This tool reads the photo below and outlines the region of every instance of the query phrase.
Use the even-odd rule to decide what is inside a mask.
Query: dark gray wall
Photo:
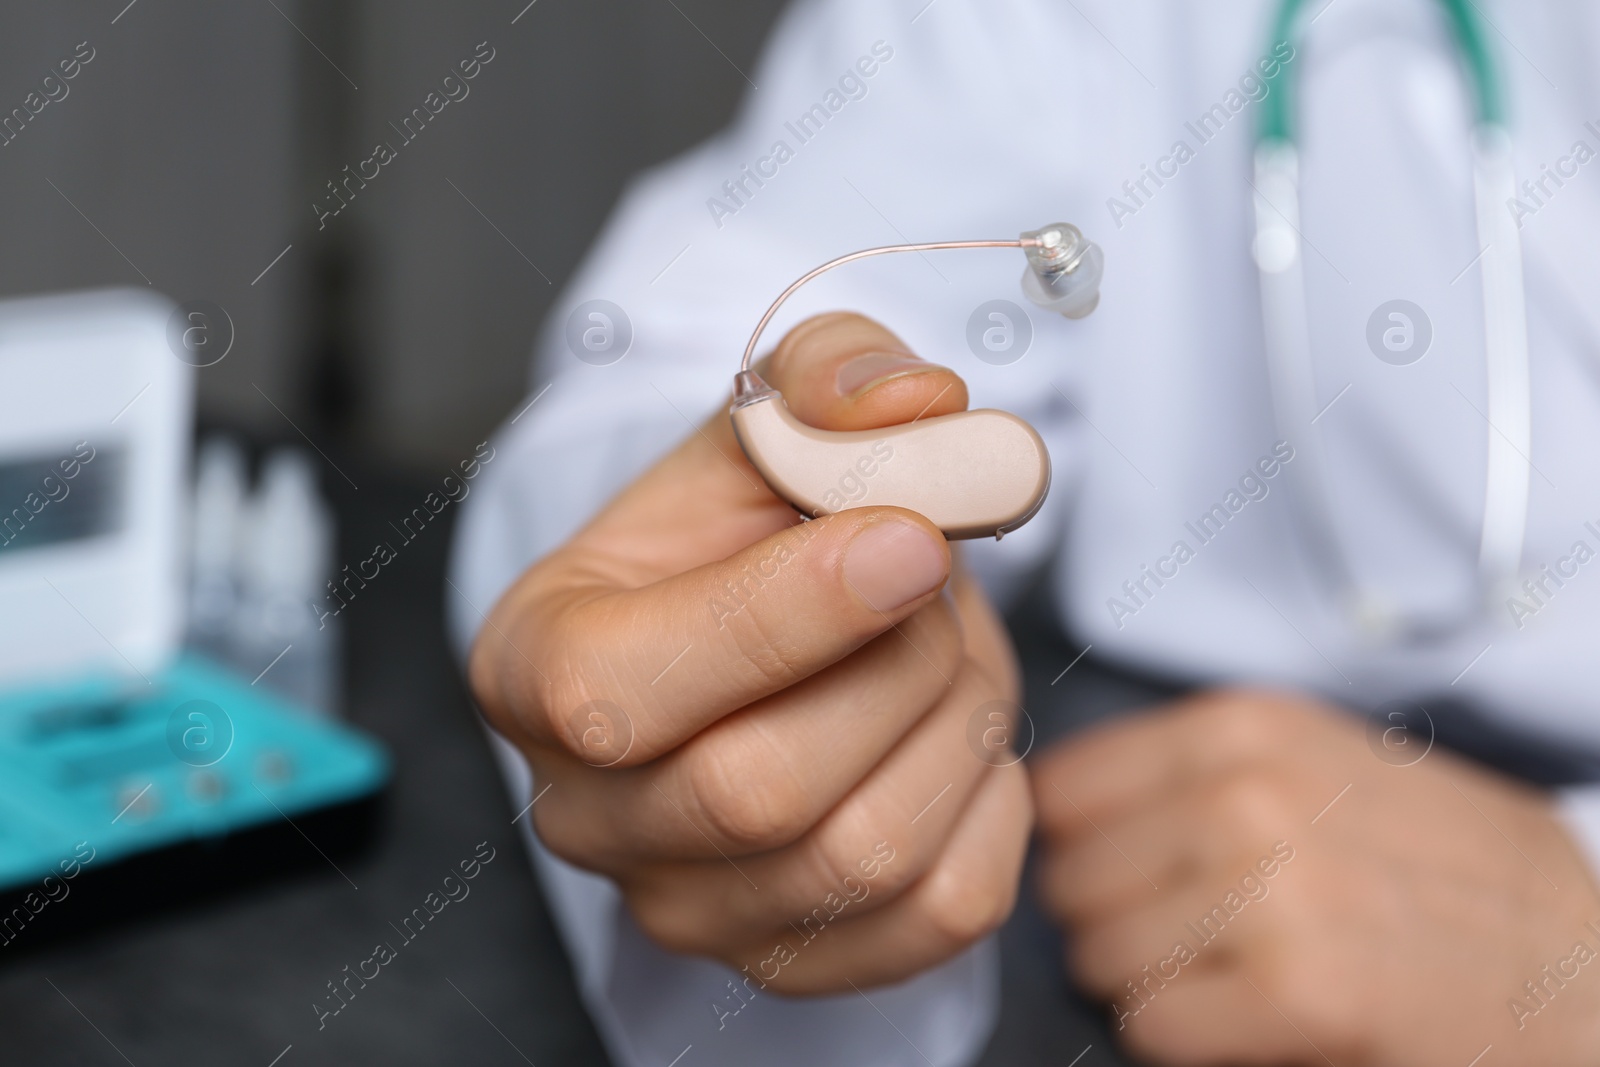
[[[249,422],[271,411],[250,383],[284,404],[299,402],[302,374],[289,355],[301,349],[306,325],[293,273],[276,269],[252,287],[251,281],[289,241],[295,140],[295,32],[269,4],[249,1],[233,4],[142,0],[123,12],[127,0],[72,3],[9,0],[0,11],[0,115],[22,106],[60,61],[86,40],[95,57],[65,84],[66,96],[45,106],[0,153],[0,292],[6,295],[103,285],[150,286],[175,298],[207,297],[226,307],[238,328],[235,350],[202,377],[206,405],[219,417]]]
[[[358,65],[366,71],[352,148],[383,134],[479,42],[488,41],[496,57],[471,84],[468,98],[449,106],[370,189],[371,203],[351,205],[369,272],[359,302],[357,378],[370,404],[360,415],[362,433],[391,451],[426,454],[438,443],[459,451],[477,441],[487,421],[509,411],[522,392],[533,330],[607,214],[625,177],[704,138],[727,121],[746,83],[699,31],[747,71],[779,5],[778,0],[674,0],[625,0],[540,0],[511,25],[528,0],[442,4],[364,0]],[[412,442],[411,434],[425,426],[429,440]],[[369,381],[379,375],[391,378],[373,389]]]
[[[17,105],[82,40],[96,56],[0,155],[0,294],[112,284],[150,285],[177,299],[208,298],[228,309],[238,334],[226,360],[200,372],[202,418],[268,436],[292,435],[285,414],[321,441],[371,449],[410,465],[449,460],[483,436],[520,396],[534,327],[574,268],[629,174],[683,150],[725,124],[746,85],[733,64],[748,70],[782,0],[444,0],[123,0],[8,2],[0,16],[0,114]],[[496,53],[460,101],[449,105],[408,145],[391,129],[485,40]],[[325,184],[368,157],[379,139],[397,145],[397,154],[339,215],[319,221],[314,202],[330,203]]]

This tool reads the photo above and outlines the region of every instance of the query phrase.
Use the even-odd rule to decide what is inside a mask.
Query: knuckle
[[[549,695],[539,702],[535,710],[539,718],[540,732],[550,737],[566,755],[592,763],[585,750],[584,710],[591,704],[590,688],[569,676],[561,676],[553,680],[549,688]]]
[[[531,727],[537,736],[546,732],[538,727],[548,704],[548,691],[543,679],[526,656],[508,652],[507,646],[517,639],[494,627],[485,626],[474,641],[468,653],[466,675],[471,694],[489,723],[501,734],[513,739],[528,736]],[[507,629],[516,634],[514,625],[507,622]]]
[[[910,890],[919,876],[926,871],[929,862],[912,844],[904,843],[890,849],[889,855],[899,861],[872,862],[864,857],[880,855],[884,840],[880,839],[866,846],[866,837],[857,839],[863,844],[852,860],[858,869],[852,871],[848,865],[841,868],[844,872],[864,881],[869,885],[871,892],[886,900],[898,898]]]
[[[744,851],[763,851],[780,847],[798,839],[814,822],[806,794],[795,779],[786,773],[775,773],[771,762],[742,744],[732,744],[726,740],[697,754],[688,767],[688,781],[697,806],[716,835]]]
[[[569,721],[594,694],[585,670],[580,666],[584,658],[579,650],[580,643],[571,634],[585,630],[587,624],[580,618],[574,618],[570,624],[562,628],[565,633],[541,635],[535,639],[545,665],[524,689],[531,697],[521,715],[541,738],[551,739],[556,745],[577,754],[576,741],[569,728]],[[533,669],[519,646],[511,655],[500,657],[506,669],[521,669],[531,676]]]
[[[687,905],[678,894],[659,887],[647,889],[631,887],[624,890],[625,902],[636,924],[649,939],[671,952],[682,954],[704,954],[713,948],[703,918],[692,905]]]
[[[536,731],[568,756],[595,767],[626,766],[655,753],[635,750],[633,722],[628,710],[632,688],[624,676],[607,664],[607,658],[586,639],[568,635],[551,639],[544,649],[547,665],[539,681],[539,696],[530,709]]]
[[[577,716],[584,702],[575,691],[557,691],[541,702],[538,711],[542,732],[548,733],[565,755],[582,758],[581,741],[569,728],[568,721]]]
[[[926,920],[936,936],[952,944],[964,946],[980,940],[996,930],[1010,914],[1016,901],[1017,887],[1015,881],[992,868],[977,870],[968,865],[944,865],[926,875],[925,906]]]
[[[810,851],[809,865],[818,883],[842,888],[848,896],[860,891],[881,899],[893,899],[905,893],[926,868],[926,862],[917,854],[915,846],[903,841],[891,846],[886,840],[870,835],[865,819],[856,821],[852,828],[836,832],[830,829],[816,835],[815,845]]]
[[[1253,836],[1270,835],[1282,826],[1291,813],[1293,805],[1289,789],[1272,775],[1254,772],[1234,774],[1216,787],[1211,798],[1213,812],[1222,825],[1235,828]]]

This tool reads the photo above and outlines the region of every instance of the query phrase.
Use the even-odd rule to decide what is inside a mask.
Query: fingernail
[[[856,536],[847,548],[843,566],[843,576],[856,593],[873,609],[884,612],[894,610],[938,588],[948,575],[948,557],[935,538],[918,525],[902,520],[886,520],[875,523]]]
[[[836,374],[836,385],[839,395],[848,397],[892,377],[905,374],[923,372],[938,369],[936,365],[903,353],[872,352],[860,355],[840,366]]]

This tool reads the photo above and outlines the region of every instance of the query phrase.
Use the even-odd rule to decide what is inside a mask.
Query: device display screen
[[[115,532],[124,522],[125,453],[121,448],[95,448],[85,443],[65,447],[55,454],[0,458],[0,561],[19,550],[85,539]]]

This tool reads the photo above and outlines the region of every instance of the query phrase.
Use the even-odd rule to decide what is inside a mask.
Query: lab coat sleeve
[[[981,44],[987,20],[952,9],[939,32],[909,23],[903,5],[861,0],[818,0],[791,7],[753,77],[757,85],[732,128],[688,156],[642,177],[630,188],[543,330],[529,395],[500,435],[456,534],[448,599],[453,640],[463,656],[493,604],[523,569],[563,542],[604,503],[723,403],[749,330],[771,299],[802,271],[841,252],[897,239],[848,181],[850,169],[877,194],[898,187],[895,213],[921,233],[944,238],[1035,224],[995,221],[993,189],[977,197],[994,159],[958,152],[979,169],[931,165],[884,145],[914,145],[932,128],[958,140],[993,140],[992,103],[980,98],[999,77],[982,68],[963,84],[942,48],[1005,70],[1014,58]],[[581,992],[615,1061],[625,1067],[671,1064],[692,1044],[696,1067],[720,1064],[960,1065],[978,1057],[998,1012],[997,950],[992,939],[896,987],[824,998],[789,1001],[767,993],[746,1001],[748,987],[723,965],[662,951],[639,933],[611,882],[566,864],[541,847],[526,816],[520,820],[576,971]],[[917,350],[937,347],[917,333],[969,276],[1013,292],[1021,260],[941,264],[937,276],[906,256],[898,270],[863,270],[848,280],[822,279],[791,302],[768,332],[768,346],[799,319],[827,308],[857,308],[891,322]],[[1053,503],[1022,532],[973,556],[980,575],[1019,575],[1043,559],[1059,535],[1059,505]],[[569,329],[569,308],[604,299],[621,309],[632,340],[621,358],[579,356],[584,319]],[[1061,441],[1038,398],[1049,390],[995,373],[973,385],[975,398],[1029,417],[1056,450]],[[522,757],[497,736],[493,741],[518,811],[537,797]],[[797,116],[825,114],[826,125],[806,138]],[[1056,497],[1071,479],[1056,455]],[[968,376],[997,370],[969,360],[958,365]],[[957,338],[970,308],[954,312]]]

